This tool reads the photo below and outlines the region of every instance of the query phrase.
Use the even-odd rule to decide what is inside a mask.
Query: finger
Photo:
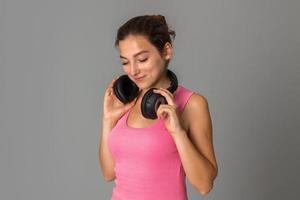
[[[159,88],[157,89],[153,89],[156,91],[161,91],[165,93],[171,97],[172,98],[174,98],[174,95],[168,90],[164,88]]]
[[[158,93],[165,97],[167,101],[167,102],[169,105],[176,106],[176,105],[173,99],[174,98],[173,95],[161,89],[154,89],[153,92]]]
[[[106,95],[111,96],[115,96],[114,90],[113,87],[108,87],[105,92]]]
[[[119,77],[120,76],[117,76],[113,78],[110,83],[108,87],[111,88],[112,88],[114,83]]]
[[[160,105],[157,111],[157,116],[160,118],[165,118],[169,115],[170,115],[171,110],[170,109],[167,105]]]
[[[173,98],[174,96],[170,91],[164,88],[162,88],[160,87],[159,89],[166,92],[167,93]]]
[[[113,85],[115,81],[120,77],[118,76],[116,77],[114,77],[111,81],[106,89],[105,93],[109,94],[107,95],[112,95],[113,93]]]
[[[110,87],[108,90],[108,94],[109,96],[113,94],[113,91]]]
[[[172,115],[174,114],[178,116],[179,116],[179,111],[176,105],[174,106],[166,104],[160,104],[159,109],[158,107],[157,112],[162,112],[159,110],[163,110],[166,111],[170,114]]]
[[[104,95],[105,100],[106,98],[110,98],[111,97],[113,92],[108,88],[105,92]]]

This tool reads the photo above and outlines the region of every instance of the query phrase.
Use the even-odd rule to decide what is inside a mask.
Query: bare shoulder
[[[183,117],[185,120],[188,126],[188,129],[190,129],[191,123],[196,121],[200,120],[199,118],[205,117],[206,115],[206,118],[208,113],[209,115],[209,106],[206,97],[201,94],[194,92],[193,93],[190,97],[184,109],[183,113]]]
[[[208,103],[206,98],[201,94],[194,92],[193,93],[189,99],[186,106],[189,109],[199,109],[199,107],[204,107],[208,106]]]

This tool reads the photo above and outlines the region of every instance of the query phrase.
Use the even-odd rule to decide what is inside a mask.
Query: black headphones
[[[119,100],[125,104],[131,102],[134,98],[138,96],[139,92],[138,86],[125,74],[121,76],[114,82],[113,89],[116,96]],[[157,93],[153,92],[153,89],[158,89],[156,88],[150,88],[145,94],[142,99],[141,106],[141,110],[142,114],[145,118],[152,119],[156,119],[157,117],[156,111],[160,104],[167,104],[165,97]],[[170,86],[167,88],[171,93],[175,92],[178,86],[178,81],[176,75],[171,70],[167,69],[167,75],[169,78],[171,82]]]

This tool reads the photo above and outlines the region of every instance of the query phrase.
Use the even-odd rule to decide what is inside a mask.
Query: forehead
[[[151,44],[145,36],[135,36],[131,35],[120,41],[119,44],[120,57],[123,58],[136,57],[136,56],[148,53],[155,51],[155,47]]]

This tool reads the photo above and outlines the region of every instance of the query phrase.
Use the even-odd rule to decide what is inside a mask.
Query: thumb
[[[129,104],[133,106],[133,104],[134,106],[137,100],[137,97],[133,98],[135,99]]]
[[[136,98],[129,103],[128,103],[126,107],[129,108],[130,108],[135,105],[137,97]]]

